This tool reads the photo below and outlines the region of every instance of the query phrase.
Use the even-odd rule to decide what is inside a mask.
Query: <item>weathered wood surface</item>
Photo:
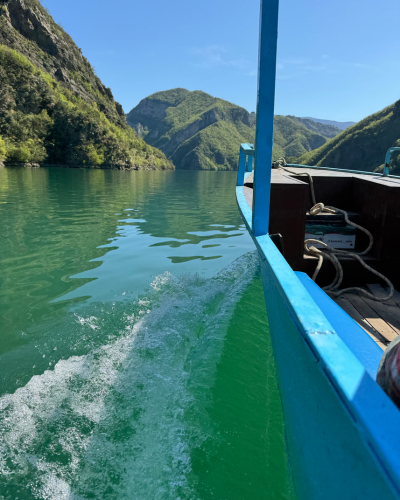
[[[385,351],[388,342],[368,321],[352,304],[346,297],[341,296],[333,300],[353,319],[353,320],[357,322],[376,343]]]
[[[341,297],[334,299],[336,303],[360,325],[377,343],[383,349],[400,334],[400,293],[395,291],[393,298],[386,302],[378,302],[367,297],[360,293],[345,293]],[[371,284],[367,286],[369,291],[378,297],[382,297],[388,294],[388,290],[383,289],[379,284]]]
[[[387,177],[369,175],[344,172],[302,168],[300,167],[287,167],[288,169],[296,174],[303,174],[308,173],[315,177],[332,177],[355,178],[367,180],[373,182],[387,186],[392,187],[397,186],[395,187],[400,187],[400,179]],[[282,169],[272,169],[272,176],[280,176],[289,177],[294,175]],[[305,182],[307,182],[307,177],[305,177]],[[251,175],[251,180],[253,177]]]
[[[389,288],[383,288],[381,285],[377,284],[368,284],[367,287],[371,293],[372,293],[379,298],[386,296],[389,294]],[[387,304],[400,306],[400,293],[396,290],[395,289],[392,297],[393,298],[388,301],[383,302]]]
[[[243,190],[244,188],[244,192],[246,200],[250,208],[252,209],[253,190],[253,189],[249,187],[245,184]]]
[[[378,332],[389,341],[393,340],[397,337],[398,333],[390,326],[382,316],[373,309],[370,306],[366,301],[366,298],[357,294],[349,293],[345,295],[351,303]]]
[[[316,169],[296,167],[286,167],[290,170],[299,174],[304,173],[308,173],[313,176],[327,177],[325,176],[334,177],[342,177],[363,179],[380,184],[392,187],[393,186],[400,186],[400,179],[396,178],[387,177],[353,173],[347,172],[323,170],[323,169],[320,170]],[[276,170],[279,172],[285,172],[285,176],[288,173],[282,170]]]

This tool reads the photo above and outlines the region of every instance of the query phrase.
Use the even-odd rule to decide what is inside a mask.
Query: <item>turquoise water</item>
[[[5,169],[0,169],[0,433],[0,499],[138,499],[189,499],[193,500],[292,499],[285,448],[283,422],[257,258],[253,244],[242,223],[234,196],[235,174],[203,172],[137,172],[59,169]]]

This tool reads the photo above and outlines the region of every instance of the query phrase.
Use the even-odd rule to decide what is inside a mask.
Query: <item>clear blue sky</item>
[[[255,110],[258,40],[259,0],[113,0],[42,0],[56,21],[72,36],[105,84],[110,88],[127,113],[142,99],[157,91],[178,87],[204,91],[242,106],[250,111]],[[276,113],[330,119],[341,121],[357,121],[400,99],[400,36],[397,28],[400,17],[400,0],[280,0],[280,13]]]

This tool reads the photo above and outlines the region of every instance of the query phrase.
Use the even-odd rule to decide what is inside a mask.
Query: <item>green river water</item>
[[[293,499],[285,449],[283,421],[257,257],[254,246],[240,218],[234,195],[236,173],[192,172],[162,172],[56,169],[2,169],[0,178],[0,500],[44,499],[223,500]]]

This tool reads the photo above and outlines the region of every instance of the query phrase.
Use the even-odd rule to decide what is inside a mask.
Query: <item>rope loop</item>
[[[390,280],[364,262],[361,256],[366,255],[372,248],[374,241],[373,235],[365,228],[349,220],[348,214],[346,211],[330,206],[326,206],[322,203],[316,203],[313,179],[309,173],[297,173],[284,168],[287,172],[297,175],[307,175],[310,181],[311,198],[313,203],[313,207],[309,210],[310,215],[317,215],[321,213],[342,213],[347,224],[364,232],[369,237],[369,243],[367,247],[364,251],[357,253],[331,247],[322,241],[311,239],[305,240],[304,244],[306,252],[318,258],[318,263],[311,280],[315,282],[325,258],[331,261],[335,269],[335,277],[331,284],[322,289],[329,293],[337,297],[347,292],[353,291],[357,291],[374,300],[382,302],[390,300],[394,293],[394,288]],[[387,283],[389,287],[389,295],[382,297],[378,297],[359,287],[352,287],[337,291],[343,280],[343,269],[337,255],[346,256],[353,258],[359,261],[362,266]],[[314,243],[323,246],[323,250],[319,249],[314,246],[309,247],[308,245]]]
[[[276,169],[285,167],[287,164],[286,159],[282,157],[272,163],[272,168],[276,168]]]
[[[324,208],[324,204],[322,203],[318,203],[312,207],[309,211],[309,214],[312,215],[317,215],[322,212],[323,212]]]

